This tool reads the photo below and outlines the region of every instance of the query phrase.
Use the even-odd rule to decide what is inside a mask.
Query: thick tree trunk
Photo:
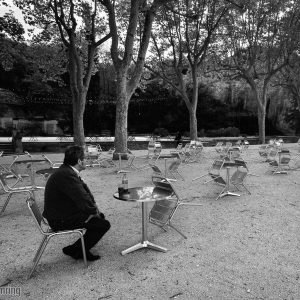
[[[117,96],[116,107],[116,111],[115,134],[115,148],[116,153],[127,153],[127,135],[128,111],[128,107],[129,101],[128,97],[126,90],[126,77],[121,79],[122,80],[117,80],[117,93],[116,98]]]
[[[265,108],[261,111],[262,110],[258,109],[258,121],[259,135],[259,139],[260,143],[264,144],[265,142],[265,122],[266,114],[266,110]]]
[[[83,121],[83,117],[85,108],[86,98],[86,93],[79,93],[76,97],[73,93],[73,129],[74,143],[75,145],[84,146],[85,144],[84,126]]]
[[[197,123],[196,110],[195,108],[191,108],[189,111],[190,130],[190,136],[191,140],[196,140],[197,138]]]

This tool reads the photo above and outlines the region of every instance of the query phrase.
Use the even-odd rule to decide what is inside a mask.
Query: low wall
[[[28,151],[29,153],[46,152],[64,152],[67,146],[73,145],[73,137],[23,137],[22,142],[24,151]],[[114,137],[86,137],[86,144],[100,144],[103,151],[106,151],[113,147],[114,147]],[[128,148],[131,150],[147,150],[148,144],[150,137],[144,136],[145,137],[138,136],[140,137],[131,137],[131,140],[128,141]],[[205,138],[199,138],[203,143],[204,147],[208,147],[215,146],[217,142],[230,142],[234,143],[239,140],[244,138],[240,137],[229,137]],[[177,147],[173,137],[169,138],[163,138],[159,139],[162,145],[162,149],[169,149]],[[295,143],[299,140],[299,136],[277,136],[276,138],[282,138],[285,143]],[[248,142],[249,141],[250,145],[259,144],[258,137],[247,137]],[[0,146],[11,142],[11,138],[5,137],[0,137]],[[188,138],[183,138],[183,145],[191,140]],[[267,136],[266,139],[267,141],[272,138],[276,137]]]

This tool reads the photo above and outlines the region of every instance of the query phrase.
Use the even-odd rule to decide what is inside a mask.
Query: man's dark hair
[[[70,165],[73,166],[77,164],[79,159],[83,160],[84,158],[84,151],[83,147],[79,146],[70,146],[66,149],[65,153],[64,162],[62,162],[66,165]]]

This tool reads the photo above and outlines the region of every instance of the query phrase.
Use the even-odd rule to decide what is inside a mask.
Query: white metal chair
[[[184,178],[179,171],[179,166],[181,165],[181,161],[180,159],[176,159],[171,162],[167,169],[167,174],[171,175],[170,177],[174,178],[175,179],[179,179],[184,180]]]
[[[202,206],[202,204],[193,203],[187,202],[183,202],[171,182],[167,179],[161,176],[153,176],[152,179],[153,184],[158,188],[171,190],[172,192],[171,196],[167,197],[164,200],[156,201],[153,206],[149,214],[149,222],[161,227],[165,232],[167,226],[171,227],[178,233],[186,239],[188,238],[171,223],[173,217],[179,207],[184,205],[191,206]]]
[[[87,167],[101,166],[104,167],[115,167],[115,163],[113,162],[112,158],[108,156],[102,155],[102,149],[100,145],[100,144],[96,145],[87,145],[85,151],[85,157],[87,161]],[[111,151],[114,151],[111,148],[108,152],[109,155]]]
[[[287,170],[290,170],[291,168],[289,165],[291,159],[291,155],[289,151],[287,150],[282,150],[284,151],[280,151],[278,155],[278,159],[272,161],[268,164],[274,169],[272,171],[273,175],[278,174],[287,174]]]
[[[7,196],[6,201],[5,199],[4,203],[0,212],[0,214],[1,216],[4,212],[13,194],[18,194],[22,193],[29,194],[29,196],[33,196],[34,192],[35,191],[39,189],[44,189],[44,187],[32,186],[12,187],[8,186],[6,179],[7,173],[0,173],[0,184],[3,190]]]
[[[247,193],[251,194],[251,193],[245,185],[245,180],[248,173],[248,171],[246,168],[242,167],[238,167],[237,169],[232,175],[230,179],[230,183],[234,186],[239,190],[241,190],[240,187],[243,187],[247,192]]]
[[[266,159],[267,159],[269,152],[275,147],[271,144],[266,144],[268,145],[262,145],[260,146],[258,151],[260,156]]]
[[[250,145],[250,143],[246,140],[244,140],[242,144],[242,152],[248,149]]]
[[[221,153],[223,148],[223,142],[217,142],[217,144],[215,146],[215,150],[217,153]]]
[[[211,179],[204,182],[204,184],[208,183],[212,181],[216,182],[216,183],[221,185],[225,185],[226,183],[224,179],[221,175],[221,173],[220,173],[223,167],[225,160],[219,160],[218,159],[214,161],[207,174],[202,175],[195,178],[191,181],[195,181],[196,180],[204,177],[207,176],[211,177]]]
[[[30,196],[27,200],[27,204],[30,211],[39,230],[43,237],[42,241],[34,257],[33,262],[33,266],[28,276],[29,279],[35,270],[42,255],[50,239],[55,236],[70,234],[75,234],[80,235],[81,241],[84,263],[87,268],[86,252],[85,250],[84,237],[85,229],[80,229],[82,228],[72,230],[56,231],[56,232],[51,229],[47,222],[43,217],[35,200]]]
[[[63,163],[61,162],[54,162],[48,157],[44,154],[42,154],[42,157],[50,164],[51,168],[59,168],[59,166]]]

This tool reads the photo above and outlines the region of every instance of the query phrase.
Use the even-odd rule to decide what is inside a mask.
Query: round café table
[[[148,186],[146,187],[133,187],[128,189],[127,191],[120,194],[117,192],[113,194],[114,198],[118,200],[130,202],[138,202],[142,204],[142,237],[141,242],[122,251],[121,254],[124,255],[142,248],[147,248],[163,252],[167,252],[167,249],[148,241],[148,235],[147,231],[148,221],[148,216],[147,207],[148,203],[163,200],[172,195],[172,191],[152,186]]]
[[[226,182],[225,186],[221,192],[216,199],[217,200],[220,198],[227,196],[240,196],[240,194],[235,193],[231,191],[230,190],[230,169],[233,167],[237,167],[237,165],[235,162],[229,161],[225,161],[223,165],[223,168],[226,168],[226,178],[225,182]]]

